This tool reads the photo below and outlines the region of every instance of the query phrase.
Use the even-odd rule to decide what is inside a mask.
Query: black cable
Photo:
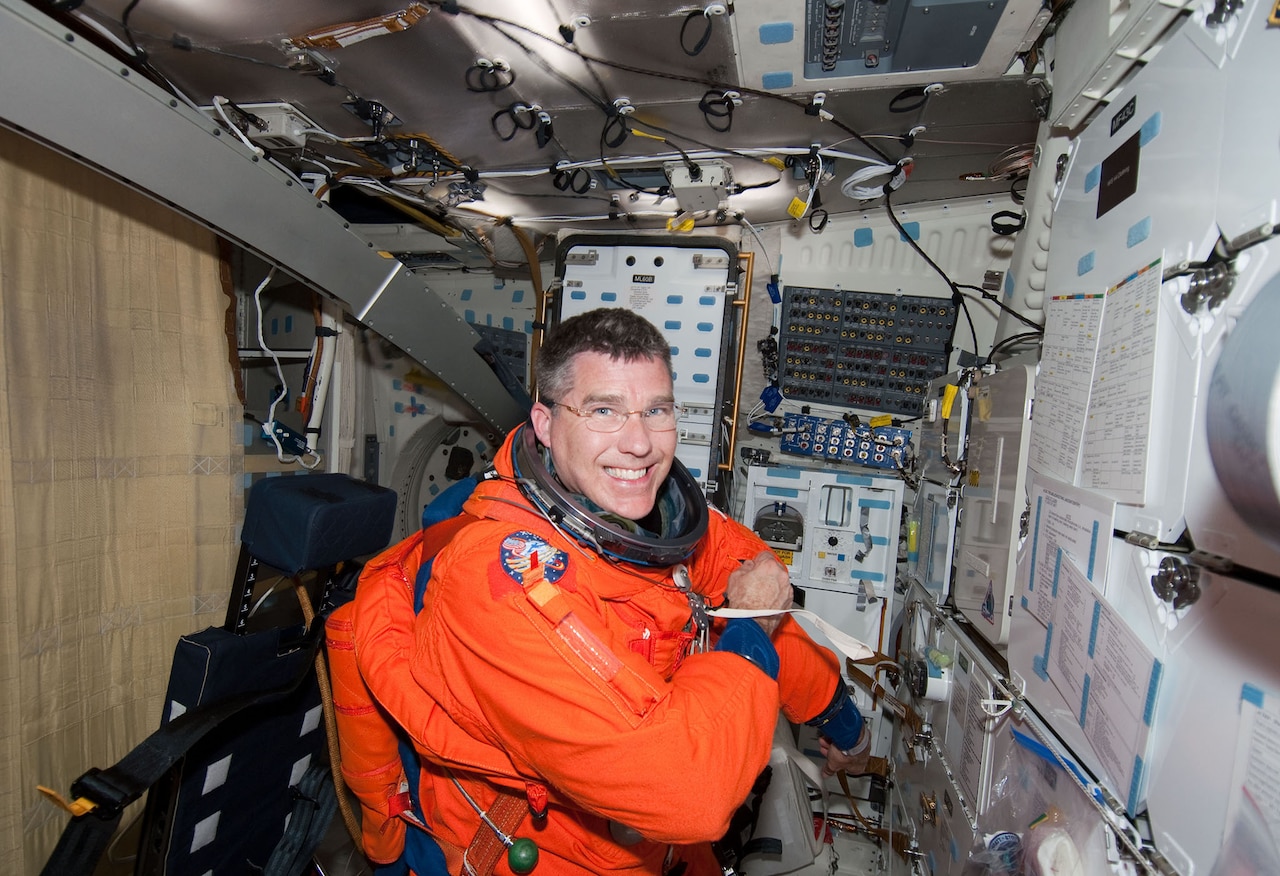
[[[589,65],[596,64],[625,72],[675,81],[701,85],[711,88],[738,92],[785,103],[803,111],[810,107],[812,102],[745,86],[700,77],[686,76],[634,66],[586,54],[574,47],[570,51]],[[566,49],[562,42],[516,22],[482,14],[467,7],[455,6],[448,0],[428,0],[428,4],[444,8],[448,2],[451,11],[466,14],[493,27],[521,48],[529,51],[526,47],[496,25],[506,25],[525,32],[560,48]],[[828,120],[832,125],[860,143],[884,163],[893,164],[897,162],[859,132],[832,116]],[[580,87],[548,66],[547,71],[584,93]]]
[[[1004,304],[996,295],[982,288],[968,284],[955,284],[955,288],[972,290],[978,292],[982,300],[990,301],[1003,311],[1039,332],[1043,332],[1043,326],[1029,319],[1020,313]]]
[[[492,64],[486,65],[474,64],[464,73],[464,80],[468,91],[475,93],[495,93],[506,89],[512,86],[517,78],[514,70],[510,68],[500,68]]]
[[[987,363],[992,362],[997,352],[1003,352],[1006,347],[1012,347],[1030,341],[1039,342],[1043,335],[1037,332],[1028,332],[1008,337],[993,345],[986,358]]]
[[[919,245],[907,232],[894,213],[891,201],[892,188],[887,183],[884,188],[886,210],[891,222],[901,235],[907,242],[945,282],[952,292],[952,300],[956,307],[964,312],[970,327],[974,345],[973,351],[974,357],[978,356],[979,345],[974,324],[963,296],[958,286],[946,273]]]
[[[700,10],[694,10],[687,15],[682,24],[679,37],[679,43],[685,54],[691,57],[696,57],[705,49],[712,35],[713,25],[711,16]],[[686,37],[691,23],[699,17],[705,19],[706,25],[704,31],[692,48],[687,45]]]
[[[718,92],[714,90],[708,90],[699,101],[699,109],[702,113],[709,128],[719,133],[726,133],[731,130],[735,105],[734,101],[730,99],[727,92]],[[723,123],[712,121],[723,119]]]

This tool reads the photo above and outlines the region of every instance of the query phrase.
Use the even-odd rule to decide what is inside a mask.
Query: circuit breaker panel
[[[889,414],[920,415],[929,381],[945,373],[957,309],[949,299],[805,287],[787,287],[784,295],[779,343],[779,385],[785,398]]]

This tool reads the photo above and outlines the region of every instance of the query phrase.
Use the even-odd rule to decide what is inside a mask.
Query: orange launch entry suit
[[[794,723],[814,719],[833,699],[840,676],[837,658],[786,617],[772,637],[781,662],[777,681],[737,653],[688,651],[693,638],[690,601],[673,583],[672,570],[611,561],[561,535],[512,484],[511,437],[497,455],[500,480],[483,480],[473,492],[435,561],[420,613],[412,613],[413,586],[424,551],[421,531],[369,562],[357,590],[353,622],[337,615],[329,628],[331,660],[357,659],[360,679],[335,664],[335,698],[342,730],[344,773],[363,804],[366,853],[377,863],[396,859],[404,829],[394,798],[401,778],[394,740],[376,726],[382,717],[358,701],[371,697],[405,729],[421,761],[420,796],[426,826],[444,851],[450,873],[464,873],[464,852],[484,826],[456,783],[485,811],[502,790],[534,802],[546,791],[545,817],[525,817],[512,834],[532,839],[541,850],[537,872],[550,876],[597,873],[660,874],[683,858],[687,876],[719,873],[707,843],[719,839],[769,759],[779,709]],[[766,548],[750,530],[711,509],[707,532],[686,564],[693,585],[711,607],[722,605],[729,572]],[[510,873],[502,855],[492,872]]]

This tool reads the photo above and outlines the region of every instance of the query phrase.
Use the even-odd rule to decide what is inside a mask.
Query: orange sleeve
[[[718,839],[769,758],[779,705],[777,684],[741,657],[726,653],[692,654],[667,681],[642,657],[626,649],[589,582],[594,574],[625,574],[611,563],[545,542],[537,543],[541,563],[555,571],[526,592],[509,555],[498,555],[505,538],[533,537],[498,524],[477,523],[467,528],[435,561],[433,583],[417,623],[414,677],[465,731],[503,750],[522,773],[539,779],[583,809],[634,828],[650,840],[683,844]]]
[[[778,684],[783,712],[792,723],[802,723],[819,715],[831,701],[840,677],[840,660],[834,652],[814,641],[794,619],[785,617],[772,637],[780,660]],[[769,549],[755,533],[746,527],[716,512],[712,512],[707,538],[695,562],[694,580],[707,585],[707,594],[715,605],[721,601],[728,576],[739,563]]]

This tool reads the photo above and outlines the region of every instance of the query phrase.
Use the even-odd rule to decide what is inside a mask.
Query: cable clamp
[[[712,16],[722,16],[727,14],[727,8],[724,4],[718,3],[714,3],[708,5],[703,11],[704,16],[709,18]]]
[[[613,101],[613,107],[615,112],[619,115],[629,115],[635,112],[636,108],[628,98],[624,97],[619,97]]]
[[[805,114],[813,116],[819,116],[825,103],[826,96],[825,92],[817,92],[812,96],[810,104],[805,108]]]

